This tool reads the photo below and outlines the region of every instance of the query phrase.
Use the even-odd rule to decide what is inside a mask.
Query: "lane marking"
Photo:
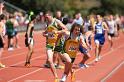
[[[39,71],[43,69],[44,68],[40,68],[36,70],[26,74],[13,79],[12,79],[7,82],[11,82],[24,77],[28,75],[32,74]],[[101,57],[103,57],[108,55],[112,52],[114,52],[114,51],[119,49],[120,48],[124,46],[124,45],[122,45],[112,51],[110,51],[105,54],[103,54],[105,55]],[[77,72],[81,70],[81,68],[77,70],[75,71]],[[95,60],[91,61],[92,62]],[[70,76],[70,75],[69,74],[69,76]]]
[[[12,82],[16,80],[26,76],[34,73],[39,71],[40,70],[44,68],[40,68],[36,70],[26,74],[13,79],[12,79],[7,82]]]
[[[107,52],[108,53],[102,54],[104,55],[100,57],[103,58],[104,57],[115,51],[123,47],[124,47],[124,45],[122,45],[112,50]],[[76,72],[77,72],[81,70],[83,68],[80,68],[75,71]],[[92,60],[92,61],[87,64],[91,64],[96,60]],[[68,75],[71,76],[71,74]],[[98,60],[98,62],[99,62],[99,61]]]
[[[117,64],[117,68],[116,66],[109,74],[108,72],[108,75],[103,78],[100,82],[106,82],[106,80],[110,78],[120,67],[124,64],[124,61],[122,61],[118,66]]]
[[[46,82],[46,80],[26,80],[23,82]]]
[[[25,63],[25,60],[11,65],[9,65],[9,67],[1,68],[0,70],[2,70],[8,68],[12,66],[14,66],[20,64]],[[44,56],[37,56],[39,57],[35,57],[30,60],[32,61],[39,58],[46,57]]]
[[[36,72],[42,69],[44,68],[42,68],[40,69],[38,69],[29,73],[19,77],[15,78],[16,81],[18,79],[26,76]],[[115,49],[112,51],[110,51],[104,54],[107,54],[104,56],[106,56],[112,52],[115,52],[113,51],[119,49],[119,47]],[[13,79],[8,82],[13,82],[11,81],[15,79]],[[77,70],[76,72],[80,70],[81,69]],[[95,60],[91,61],[92,62]],[[102,57],[104,57],[103,55]],[[120,45],[120,47],[121,47],[121,46]],[[123,46],[122,45],[122,47],[123,47]]]
[[[18,56],[23,54],[27,54],[25,52],[23,53],[24,52],[20,53],[18,55],[18,53],[15,55],[11,55],[6,57],[2,57],[1,60],[13,57]],[[38,48],[38,49],[33,52],[38,51],[44,48]]]

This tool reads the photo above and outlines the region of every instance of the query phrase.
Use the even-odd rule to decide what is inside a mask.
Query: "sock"
[[[63,74],[61,81],[66,81],[67,75],[65,74]]]

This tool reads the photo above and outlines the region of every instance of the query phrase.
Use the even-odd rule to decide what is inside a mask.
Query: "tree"
[[[123,8],[124,10],[124,5],[123,7],[124,1],[122,0],[101,0],[102,6],[102,8],[106,9],[107,12],[115,14],[117,13],[122,14],[124,13]]]

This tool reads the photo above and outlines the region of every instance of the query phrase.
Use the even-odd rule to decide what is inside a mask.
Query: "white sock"
[[[65,74],[63,74],[61,81],[65,82],[67,77],[67,75]]]

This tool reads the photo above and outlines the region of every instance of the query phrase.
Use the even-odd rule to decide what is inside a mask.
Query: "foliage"
[[[99,13],[104,14],[111,13],[116,14],[114,13],[124,14],[124,10],[123,12],[124,6],[124,0],[4,0],[7,1],[27,11],[27,12],[31,10],[32,10],[36,13],[38,13],[42,11],[45,12],[43,11],[52,10],[50,11],[55,12],[57,10],[61,10],[62,12],[66,12],[70,14],[72,16],[76,11],[80,11],[83,15],[91,14],[92,13],[96,13],[94,14]]]

